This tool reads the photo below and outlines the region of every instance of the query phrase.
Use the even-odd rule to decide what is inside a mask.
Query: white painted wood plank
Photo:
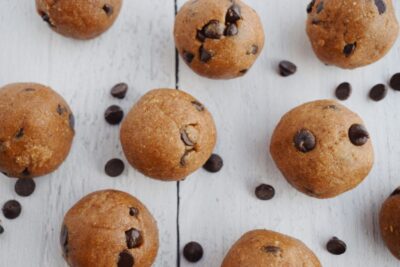
[[[385,248],[379,234],[377,216],[381,203],[400,183],[400,161],[399,116],[397,110],[400,94],[390,91],[386,100],[375,104],[367,98],[368,91],[375,84],[388,81],[391,74],[399,71],[400,42],[397,42],[390,54],[374,65],[352,71],[325,66],[317,60],[312,51],[305,33],[305,25],[307,0],[295,1],[291,0],[269,1],[247,0],[250,5],[257,10],[262,19],[266,33],[266,47],[257,63],[244,78],[230,81],[213,81],[196,76],[181,60],[179,76],[181,88],[199,98],[212,112],[216,121],[219,135],[216,151],[225,159],[225,167],[220,173],[212,175],[200,170],[181,184],[181,207],[180,212],[181,246],[194,239],[204,245],[205,257],[197,266],[219,266],[228,249],[244,232],[256,228],[267,228],[294,236],[300,239],[316,252],[325,267],[359,266],[382,267],[399,266],[397,262]],[[350,81],[354,88],[353,96],[344,103],[363,117],[371,133],[376,153],[376,164],[371,174],[358,188],[337,198],[329,200],[319,200],[307,197],[293,189],[279,173],[267,151],[273,130],[281,116],[290,109],[304,102],[324,98],[333,98],[334,87],[342,81]],[[327,240],[334,235],[344,239],[348,246],[348,252],[341,256],[330,255],[324,248]],[[260,183],[272,184],[277,190],[276,198],[266,203],[254,198],[254,188]],[[276,74],[277,62],[285,58],[296,63],[300,69],[297,74],[288,78],[283,78]],[[400,18],[400,3],[394,0],[397,11]],[[192,266],[182,258],[182,266]],[[179,0],[180,7],[185,1]]]
[[[22,199],[13,192],[14,181],[0,176],[0,205],[9,199],[17,198],[23,205],[22,215],[14,221],[6,220],[1,213],[0,218],[6,230],[0,237],[0,267],[40,266],[47,267],[66,266],[62,258],[58,240],[60,225],[64,214],[75,202],[88,193],[99,189],[110,188],[120,189],[133,194],[145,203],[157,219],[161,238],[159,254],[155,266],[173,266],[176,261],[176,184],[159,182],[149,179],[129,167],[120,178],[108,178],[103,171],[105,162],[112,157],[122,157],[118,127],[107,126],[103,118],[104,109],[110,104],[120,104],[126,112],[138,98],[148,90],[159,87],[175,87],[175,59],[172,32],[174,13],[174,1],[156,0],[146,1],[126,0],[119,18],[114,26],[104,35],[92,41],[76,41],[62,37],[52,32],[35,13],[34,0],[3,0],[0,15],[0,84],[23,81],[33,81],[50,85],[62,94],[70,104],[76,116],[76,135],[71,153],[68,159],[56,173],[36,180],[38,188],[32,197]],[[126,100],[115,100],[109,94],[110,87],[121,80],[131,85]]]

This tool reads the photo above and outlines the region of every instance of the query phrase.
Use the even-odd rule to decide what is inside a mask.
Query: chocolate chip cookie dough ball
[[[400,188],[397,188],[392,194],[383,204],[380,213],[380,228],[382,237],[386,245],[394,256],[400,260]]]
[[[138,200],[132,196],[123,192],[112,190],[105,190],[92,193],[83,198],[70,209],[65,216],[61,231],[60,240],[63,251],[63,255],[70,267],[82,267],[105,266],[128,267],[138,266],[143,267],[151,267],[157,255],[158,247],[158,231],[156,222],[145,206]]]
[[[0,132],[0,171],[9,177],[31,178],[49,174],[58,168],[65,159],[69,153],[74,135],[74,117],[68,105],[63,98],[50,88],[39,84],[27,83],[17,83],[8,85],[0,89],[0,119],[1,123]]]
[[[224,260],[221,267],[272,267],[291,266],[314,267],[322,267],[318,259],[312,251],[304,244],[300,241],[291,237],[276,232],[265,230],[255,230],[247,233],[238,240],[229,251]]]
[[[310,196],[318,198],[331,198],[352,189],[362,182],[371,170],[374,159],[373,147],[368,133],[361,118],[344,106],[332,100],[321,100],[304,104],[285,114],[274,131],[270,146],[270,152],[277,166],[290,184],[300,191]]]
[[[98,36],[110,28],[118,16],[122,5],[122,0],[49,0],[36,0],[37,11],[44,21],[55,31],[65,36],[80,39],[90,39]]]
[[[251,67],[263,49],[264,43],[264,34],[262,25],[260,19],[255,11],[240,0],[189,0],[181,9],[176,16],[174,33],[176,46],[184,61],[198,74],[209,78],[220,79],[229,79],[244,75]]]
[[[390,49],[397,38],[399,28],[394,9],[391,0],[312,0],[308,7],[307,32],[313,48],[318,58],[326,64],[338,66],[342,68],[352,69],[370,64],[382,58]]]
[[[120,134],[121,143],[126,157],[132,166],[147,176],[157,179],[169,181],[181,180],[202,166],[209,158],[214,148],[216,141],[216,129],[212,116],[200,102],[187,93],[173,89],[156,89],[145,94],[134,106],[128,114],[122,124]]]

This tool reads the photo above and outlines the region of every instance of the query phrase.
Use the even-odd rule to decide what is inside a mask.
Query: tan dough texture
[[[243,235],[232,247],[229,251],[220,267],[322,267],[318,259],[315,255],[305,244],[298,240],[293,238],[276,232],[265,230],[253,230]]]
[[[352,69],[373,63],[385,56],[397,39],[399,28],[393,5],[391,0],[313,0],[309,6],[309,13],[307,23],[307,32],[313,48],[318,58],[326,64],[338,66],[342,68]]]
[[[156,89],[145,94],[134,106],[124,119],[121,127],[120,138],[125,155],[131,165],[144,174],[150,177],[163,180],[181,180],[202,166],[210,156],[213,151],[216,141],[216,129],[212,116],[202,104],[190,95],[184,92],[173,89]]]
[[[363,125],[362,119],[344,106],[332,100],[321,100],[304,104],[290,111],[282,117],[273,134],[270,146],[270,152],[277,166],[290,184],[307,195],[319,198],[331,198],[352,189],[364,180],[373,166],[374,156],[372,144],[370,139],[363,145],[357,146],[352,143],[349,137],[349,130],[352,125],[357,124]],[[298,133],[304,129],[311,132],[315,138],[315,148],[307,153],[303,153],[296,148],[294,140]]]
[[[386,245],[395,257],[400,260],[400,187],[383,203],[380,213],[380,228],[382,237]]]
[[[65,36],[80,39],[90,39],[98,36],[110,28],[118,16],[122,5],[123,0],[36,0],[37,11],[44,21],[47,22],[51,29]]]
[[[228,79],[238,77],[244,75],[251,67],[263,49],[264,43],[264,31],[259,17],[255,11],[243,2],[239,0],[190,0],[181,8],[176,17],[174,30],[175,44],[180,54],[189,67],[198,74],[209,78],[220,79]],[[240,10],[240,19],[233,23],[237,29],[237,34],[230,36],[222,32],[228,28],[229,24],[226,19],[228,10],[234,5],[238,6]],[[216,32],[222,33],[218,39],[206,38],[202,41],[197,36],[198,32],[201,32],[203,28],[213,20],[219,22]],[[205,55],[210,54],[208,61],[203,55],[203,61],[201,54]]]
[[[96,191],[88,195],[83,198],[72,207],[65,216],[61,232],[60,240],[64,256],[70,267],[103,267],[118,266],[129,267],[133,266],[148,267],[152,266],[157,254],[158,248],[158,231],[156,222],[148,210],[139,200],[128,194],[120,191],[112,190]],[[130,249],[128,247],[126,232],[133,228],[140,232],[140,245]],[[121,252],[132,256],[134,265],[117,265],[121,257]],[[131,212],[132,208],[137,209],[134,216]]]
[[[16,83],[7,85],[0,89],[0,119],[1,123],[0,132],[0,171],[10,177],[31,178],[49,174],[58,168],[66,158],[70,150],[74,134],[74,118],[68,105],[63,98],[50,88],[39,84],[29,83]]]

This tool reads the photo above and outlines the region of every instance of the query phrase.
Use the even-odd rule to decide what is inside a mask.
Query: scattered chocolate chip
[[[189,64],[193,61],[194,57],[194,54],[186,51],[183,51],[183,58],[185,61],[186,62]]]
[[[318,13],[322,12],[324,8],[324,2],[322,1],[320,1],[317,6],[316,8],[317,12]]]
[[[41,18],[42,16],[43,21],[45,21],[50,27],[54,27],[54,26],[51,21],[50,16],[46,13],[42,11],[39,11]]]
[[[30,172],[28,167],[27,167],[23,170],[22,175],[24,175],[22,176],[29,177],[31,173]]]
[[[370,90],[369,95],[370,98],[375,101],[379,101],[385,98],[387,94],[388,90],[386,86],[383,84],[377,84]]]
[[[134,228],[132,228],[125,232],[125,234],[127,246],[130,249],[140,247],[143,243],[143,239],[142,235],[140,231]]]
[[[254,44],[253,44],[250,49],[245,53],[248,55],[256,55],[258,52],[258,46]]]
[[[35,183],[33,179],[18,179],[16,183],[14,188],[16,193],[20,196],[25,197],[29,196],[34,192],[36,185],[35,187]]]
[[[68,245],[68,239],[69,233],[68,235],[68,230],[65,224],[63,224],[60,234],[60,242],[64,255],[68,255],[69,250]]]
[[[125,168],[124,163],[121,159],[120,159],[115,158],[108,161],[105,166],[105,172],[108,176],[112,177],[116,177],[122,174]]]
[[[205,164],[204,163],[203,168],[209,172],[214,173],[218,172],[222,169],[223,165],[223,160],[220,156],[216,154],[212,154]]]
[[[201,102],[195,101],[190,102],[193,104],[198,111],[203,111],[205,110],[204,106],[200,103]]]
[[[212,56],[213,56],[211,52],[207,51],[203,46],[200,46],[199,50],[200,60],[205,63],[211,60]]]
[[[327,250],[332,254],[336,255],[340,255],[345,253],[347,248],[346,243],[336,237],[333,237],[333,238],[329,240],[326,246]]]
[[[103,7],[104,12],[109,16],[111,16],[113,13],[113,7],[109,4],[105,4]]]
[[[301,152],[306,153],[311,151],[315,148],[316,144],[316,139],[312,132],[306,129],[303,129],[296,133],[296,134],[294,138],[294,143],[296,148]]]
[[[307,9],[307,13],[311,13],[312,11],[312,9],[314,5],[316,0],[312,0],[308,5],[306,11]]]
[[[201,42],[204,42],[206,40],[206,36],[204,35],[203,31],[199,30],[197,30],[196,37],[197,40]]]
[[[384,1],[382,0],[376,0],[374,1],[380,15],[384,14],[386,11],[386,5]]]
[[[240,6],[236,5],[238,4],[234,4],[228,9],[225,20],[227,24],[228,23],[235,23],[236,21],[241,19],[241,13]]]
[[[344,47],[343,52],[346,57],[348,57],[353,54],[356,48],[357,44],[356,42],[354,43],[346,44]]]
[[[340,84],[339,85],[335,91],[335,95],[338,99],[343,101],[348,99],[350,96],[352,92],[352,87],[349,82],[344,82]]]
[[[137,217],[139,213],[139,210],[137,208],[131,207],[130,209],[129,207],[129,212],[130,216],[132,216]]]
[[[400,187],[399,187],[395,189],[390,196],[392,196],[399,195],[400,193]]]
[[[128,250],[123,250],[119,255],[119,257],[117,265],[119,267],[130,267],[134,266],[134,259],[132,255]]]
[[[67,111],[66,108],[65,108],[59,104],[58,103],[56,110],[56,111],[60,116],[63,115],[64,112]]]
[[[111,95],[116,98],[121,99],[125,98],[126,94],[128,90],[128,85],[125,83],[119,83],[112,87],[111,91]]]
[[[20,128],[17,133],[16,132],[15,138],[19,139],[23,137],[24,135],[24,128]]]
[[[69,115],[69,124],[70,128],[74,131],[75,127],[75,118],[73,114],[71,112]]]
[[[3,234],[4,233],[4,229],[0,224],[0,234]]]
[[[206,38],[215,39],[219,39],[223,36],[224,32],[224,25],[217,20],[211,20],[210,22],[203,27],[202,31],[204,35]]]
[[[4,216],[8,219],[14,219],[18,217],[20,215],[22,208],[19,202],[15,200],[8,200],[3,206],[2,211]]]
[[[240,70],[239,72],[244,75],[245,74],[248,72],[248,69],[242,69],[244,70]]]
[[[268,245],[270,246],[265,246],[261,249],[265,252],[268,253],[276,254],[280,252],[281,252],[281,248],[276,246],[272,246]]]
[[[279,72],[281,76],[286,77],[295,74],[297,70],[297,66],[293,63],[289,61],[284,60],[279,63]]]
[[[314,25],[317,25],[321,23],[321,20],[317,19],[312,19],[312,22],[310,22]]]
[[[397,91],[400,91],[400,73],[398,73],[394,74],[391,78],[390,83],[391,88],[392,88]]]
[[[195,145],[195,143],[191,141],[186,131],[184,130],[182,130],[181,133],[181,138],[182,142],[186,145],[184,146],[190,146],[190,147]]]
[[[28,92],[32,92],[37,90],[33,88],[32,88],[25,88],[24,91]]]
[[[106,109],[104,116],[106,121],[110,124],[112,125],[116,125],[118,124],[122,121],[124,114],[123,110],[118,106],[116,105],[112,105]]]
[[[225,30],[224,35],[227,36],[234,36],[238,34],[238,29],[236,25],[234,24],[229,24]]]
[[[198,262],[203,256],[203,249],[201,245],[199,243],[195,242],[190,242],[184,246],[183,253],[184,256],[187,261],[194,263],[194,262]]]
[[[270,185],[264,184],[262,184],[257,187],[256,186],[255,193],[256,197],[261,200],[271,200],[275,195],[275,188]]]
[[[350,128],[348,133],[350,141],[355,145],[357,146],[361,146],[368,142],[369,137],[369,134],[365,127],[363,125],[359,124],[353,124]]]

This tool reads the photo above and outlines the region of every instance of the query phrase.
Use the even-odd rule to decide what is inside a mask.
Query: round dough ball
[[[181,180],[202,166],[208,159],[212,153],[216,142],[216,128],[212,116],[200,102],[187,93],[173,89],[156,89],[145,94],[131,110],[122,123],[120,134],[121,143],[126,157],[132,166],[147,176],[157,179],[173,181]]]
[[[11,177],[26,178],[31,178],[49,174],[58,168],[66,158],[70,150],[74,134],[74,117],[68,105],[63,98],[50,88],[39,84],[29,83],[17,83],[8,85],[0,89],[0,119],[1,123],[0,132],[0,171],[6,175]]]
[[[80,39],[90,39],[98,36],[110,28],[118,16],[122,5],[122,0],[49,0],[36,0],[37,11],[44,21],[47,22],[51,29],[65,36]]]
[[[156,222],[148,210],[139,200],[128,194],[120,191],[112,190],[105,190],[92,193],[84,197],[71,208],[65,216],[60,236],[60,240],[63,251],[63,256],[71,267],[115,266],[122,267],[130,267],[134,266],[147,267],[151,267],[157,255],[158,247],[158,231]]]
[[[235,78],[244,75],[251,67],[263,49],[264,43],[264,34],[262,25],[260,19],[255,11],[240,0],[223,0],[219,1],[211,0],[190,0],[181,8],[176,17],[174,30],[175,42],[177,49],[184,60],[197,74],[210,78],[219,79],[226,79]]]
[[[380,228],[382,237],[386,245],[395,257],[400,260],[400,188],[397,188],[392,194],[383,204],[380,213]]]
[[[313,252],[304,244],[300,241],[291,237],[276,232],[265,230],[254,230],[243,235],[232,247],[229,251],[224,260],[221,267],[270,267],[291,266],[314,267],[320,267],[322,266]]]
[[[373,148],[367,131],[363,125],[362,119],[344,106],[332,100],[321,100],[304,104],[288,112],[280,121],[273,134],[270,146],[270,152],[277,166],[290,184],[307,195],[319,198],[331,198],[352,189],[362,182],[371,170],[374,159]]]
[[[370,64],[382,58],[390,50],[398,36],[399,26],[395,15],[395,11],[391,0],[372,0],[368,1],[362,0],[312,0],[307,9],[309,13],[307,23],[307,32],[313,48],[318,58],[326,64],[338,66],[342,68],[352,69]]]

